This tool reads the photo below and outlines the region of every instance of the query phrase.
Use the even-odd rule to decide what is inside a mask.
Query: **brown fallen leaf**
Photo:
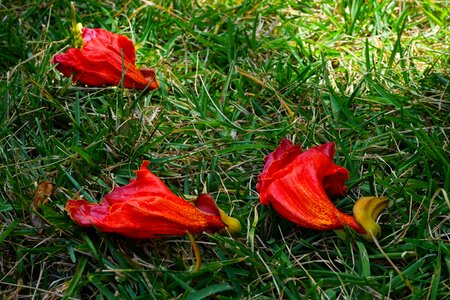
[[[53,191],[54,185],[53,183],[46,181],[42,181],[38,184],[34,198],[31,204],[31,208],[35,211],[39,211],[40,210],[39,206],[46,205],[50,199],[50,197]],[[43,229],[44,225],[44,221],[39,216],[34,213],[31,213],[31,222],[36,229],[40,232]]]

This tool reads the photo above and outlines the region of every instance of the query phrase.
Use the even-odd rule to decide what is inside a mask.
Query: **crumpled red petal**
[[[119,85],[123,78],[124,87],[143,90],[150,90],[157,89],[158,85],[154,71],[150,69],[145,69],[139,70],[135,65],[136,58],[134,45],[131,40],[124,36],[112,33],[103,29],[96,29],[82,28],[82,36],[84,43],[81,49],[75,48],[68,49],[66,53],[58,54],[53,57],[52,62],[56,64],[56,69],[62,73],[67,77],[73,76],[73,81],[80,82],[92,86]]]
[[[329,230],[340,229],[345,226],[349,226],[358,232],[365,233],[364,229],[357,223],[353,217],[338,210],[327,196],[341,195],[346,192],[345,181],[349,178],[348,171],[344,168],[336,165],[331,161],[335,151],[335,146],[333,142],[311,148],[303,153],[299,146],[295,146],[288,140],[282,140],[279,147],[265,158],[266,164],[258,180],[257,189],[260,194],[260,202],[265,205],[271,204],[275,210],[287,219],[306,228],[321,230]]]
[[[271,153],[265,157],[265,166],[262,172],[258,177],[258,182],[256,186],[258,191],[264,191],[268,185],[272,182],[273,176],[275,174],[282,175],[278,172],[283,172],[286,166],[292,162],[295,158],[303,152],[300,146],[291,144],[293,143],[286,139],[282,139],[279,146]],[[266,197],[261,197],[261,202],[265,205],[269,204],[265,201]]]
[[[145,160],[136,172],[137,178],[131,179],[129,184],[116,188],[104,197],[99,204],[93,204],[83,200],[69,200],[66,205],[66,209],[69,213],[71,218],[81,226],[94,226],[104,232],[113,232],[134,238],[155,238],[165,236],[181,236],[189,232],[193,234],[204,232],[216,232],[224,228],[225,224],[221,221],[219,210],[211,197],[207,194],[199,196],[195,202],[195,206],[172,193],[161,180],[147,169],[149,162]]]

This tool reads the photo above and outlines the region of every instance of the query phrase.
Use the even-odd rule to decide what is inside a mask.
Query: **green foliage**
[[[36,297],[119,299],[243,299],[303,298],[406,299],[443,299],[449,296],[450,275],[449,220],[450,211],[449,94],[449,10],[442,2],[348,1],[137,1],[77,1],[73,11],[70,0],[30,1],[0,3],[3,24],[0,28],[0,291],[3,298]],[[349,195],[337,203],[339,208],[350,213],[353,201],[360,196],[383,195],[391,198],[390,208],[379,218],[383,233],[379,246],[367,243],[347,232],[342,240],[333,233],[302,229],[279,217],[272,209],[260,205],[255,186],[266,156],[286,136],[307,148],[327,141],[337,142],[337,162],[350,170]],[[220,207],[240,219],[245,228],[241,236],[197,235],[203,262],[199,271],[193,273],[194,257],[187,237],[138,241],[75,226],[63,209],[67,199],[81,196],[95,203],[114,186],[126,184],[143,159],[151,160],[150,169],[164,180],[175,193],[193,195],[206,191],[211,193]],[[75,85],[55,71],[50,61],[53,55],[74,44],[73,27],[78,21],[87,27],[100,27],[129,36],[137,46],[137,64],[156,68],[162,88],[148,94],[116,88],[91,88]],[[50,202],[37,212],[46,223],[42,231],[32,225],[30,217],[36,182],[49,179],[57,186]]]

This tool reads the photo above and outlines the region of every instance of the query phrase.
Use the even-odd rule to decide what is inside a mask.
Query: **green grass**
[[[113,1],[77,1],[75,13],[67,0],[0,2],[0,188],[0,293],[3,299],[58,297],[92,299],[279,299],[442,299],[450,297],[450,199],[449,116],[450,108],[450,22],[448,1],[271,1],[129,1],[113,5]],[[260,205],[255,186],[264,164],[263,158],[286,136],[307,147],[334,140],[337,147],[336,161],[350,170],[349,193],[336,204],[348,214],[359,196],[382,195],[391,198],[390,206],[380,217],[382,232],[380,247],[348,234],[341,240],[335,233],[306,230],[286,221],[270,208]],[[150,168],[177,194],[196,195],[204,191],[211,193],[220,207],[240,219],[245,228],[240,236],[196,235],[203,261],[200,271],[193,272],[195,260],[187,237],[137,241],[77,227],[63,210],[67,200],[78,195],[96,202],[114,186],[126,184],[144,159],[151,160]],[[163,88],[148,94],[114,88],[89,88],[73,85],[50,65],[50,57],[72,45],[71,27],[78,21],[86,27],[99,27],[129,36],[137,46],[137,63],[156,68]],[[30,217],[36,182],[50,179],[57,187],[49,202],[39,213],[46,223],[42,231],[33,226]]]

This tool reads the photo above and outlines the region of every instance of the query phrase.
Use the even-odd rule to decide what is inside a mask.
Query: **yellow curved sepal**
[[[357,200],[353,208],[354,217],[357,222],[365,229],[366,233],[361,235],[365,240],[372,242],[381,234],[381,227],[376,222],[376,220],[383,209],[387,207],[389,203],[389,199],[385,197],[363,197]]]
[[[229,216],[221,209],[219,209],[220,215],[220,217],[222,221],[227,227],[228,231],[233,235],[238,233],[241,231],[242,227],[240,221],[237,219]]]

